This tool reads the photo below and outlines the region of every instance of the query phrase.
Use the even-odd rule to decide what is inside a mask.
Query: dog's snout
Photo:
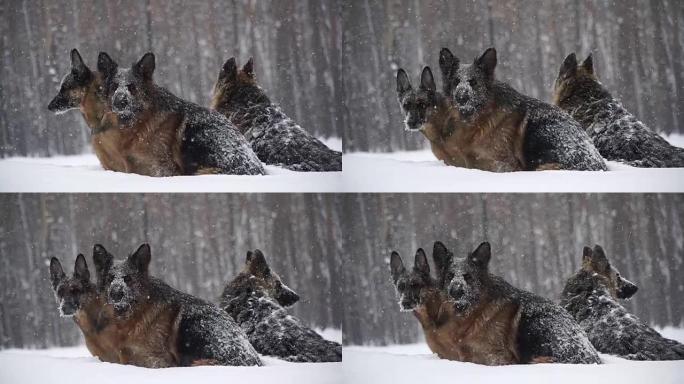
[[[116,286],[111,288],[110,293],[109,295],[111,300],[115,302],[118,302],[122,300],[124,296],[124,292],[122,287],[118,286]]]
[[[467,92],[462,91],[460,92],[456,92],[454,97],[456,102],[460,103],[458,104],[463,104],[467,103],[469,99],[469,94],[468,96]]]
[[[451,297],[457,298],[461,297],[464,293],[463,287],[459,284],[451,284],[449,288],[449,293]]]
[[[113,106],[118,109],[125,109],[128,105],[128,99],[123,94],[119,93],[114,95]]]

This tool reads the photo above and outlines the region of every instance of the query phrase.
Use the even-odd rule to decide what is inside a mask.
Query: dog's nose
[[[455,95],[455,100],[460,104],[464,104],[468,102],[469,98],[468,94],[464,92],[457,92]]]
[[[450,296],[457,298],[461,297],[464,293],[464,291],[460,284],[454,284],[450,286],[449,291]]]
[[[110,292],[110,299],[115,302],[118,302],[122,300],[124,296],[124,294],[123,289],[119,288],[112,288],[112,290]]]
[[[119,95],[115,95],[113,102],[113,106],[118,109],[125,109],[128,105],[128,100],[121,94],[117,94]]]

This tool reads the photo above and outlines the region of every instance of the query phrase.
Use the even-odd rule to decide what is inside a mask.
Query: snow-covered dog
[[[257,175],[264,174],[263,166],[245,139],[230,121],[220,114],[177,97],[154,82],[155,54],[147,53],[129,69],[122,69],[105,53],[100,53],[98,60],[98,71],[104,76],[104,88],[109,106],[117,117],[121,132],[125,133],[124,142],[128,172],[152,176],[164,176],[206,174],[224,174]]]
[[[412,311],[421,324],[427,344],[432,352],[444,359],[490,365],[519,364],[515,333],[515,307],[511,306],[498,312],[473,328],[473,318],[458,316],[446,292],[440,285],[440,259],[445,260],[451,258],[450,253],[441,242],[435,242],[433,250],[433,257],[437,270],[437,279],[431,276],[428,262],[424,251],[419,248],[415,255],[414,264],[412,271],[406,269],[398,252],[391,252],[390,264],[391,274],[399,300],[399,306],[402,311]]]
[[[571,314],[584,330],[592,343],[600,352],[617,355],[634,360],[675,360],[684,359],[684,345],[663,337],[656,331],[627,311],[617,300],[630,298],[637,290],[637,286],[624,278],[609,262],[602,248],[597,245],[592,249],[584,246],[581,269],[573,276],[569,278],[561,295],[561,305]]]
[[[470,65],[461,65],[459,59],[453,56],[449,50],[445,48],[440,53],[440,66],[445,84],[443,88],[445,95],[450,101],[460,127],[454,134],[464,136],[468,144],[464,149],[470,150],[472,159],[495,158],[496,151],[509,152],[509,158],[519,158],[523,170],[563,169],[568,170],[606,170],[605,162],[582,127],[566,113],[557,107],[520,93],[505,83],[496,80],[494,72],[497,64],[497,54],[495,48],[489,48]]]
[[[270,269],[261,250],[247,252],[245,269],[226,285],[219,304],[246,332],[252,345],[259,353],[295,362],[337,362],[342,360],[341,344],[323,339],[319,334],[307,327],[298,319],[288,314],[286,308],[299,301],[299,296],[282,282],[277,274]]]
[[[592,55],[588,56],[582,64],[578,65],[576,56],[573,52],[564,60],[554,85],[554,102],[579,122],[591,138],[602,156],[608,160],[620,161],[638,167],[684,167],[684,149],[673,146],[656,133],[652,131],[622,106],[598,80],[594,72]]]
[[[58,259],[54,257],[51,259],[49,268],[52,286],[59,308],[61,316],[72,318],[82,331],[87,347],[91,354],[106,362],[119,363],[119,351],[121,346],[118,341],[122,339],[122,334],[113,320],[114,315],[112,308],[90,280],[90,273],[84,256],[80,253],[76,259],[73,274],[70,278],[66,276]]]
[[[241,328],[223,311],[217,306],[198,298],[174,289],[162,281],[149,275],[149,264],[151,260],[151,253],[149,245],[143,244],[125,260],[113,263],[107,270],[103,271],[103,292],[114,311],[116,325],[125,331],[126,338],[120,351],[120,363],[154,368],[174,366],[217,365],[251,366],[262,365],[259,357]]]
[[[297,171],[342,171],[342,158],[341,153],[333,150],[311,135],[281,111],[279,107],[272,103],[262,88],[257,85],[254,70],[253,58],[249,60],[239,72],[234,57],[224,63],[214,87],[211,108],[226,116],[246,137],[260,160],[267,164],[278,165]]]
[[[490,244],[485,242],[465,258],[453,262],[446,275],[447,290],[457,318],[468,319],[470,325],[463,334],[464,339],[479,332],[487,332],[487,328],[494,330],[502,328],[508,329],[507,333],[514,341],[516,356],[520,363],[548,362],[582,364],[601,363],[598,353],[576,321],[560,306],[542,297],[512,286],[501,278],[490,273],[488,267],[491,256]]]
[[[70,72],[63,78],[58,94],[52,99],[48,106],[49,110],[57,114],[61,114],[73,109],[78,109],[81,113],[90,130],[91,144],[95,153],[104,169],[122,172],[128,172],[126,164],[124,142],[124,133],[120,130],[116,114],[112,113],[108,106],[107,99],[103,87],[103,76],[97,71],[91,71],[85,64],[79,52],[74,48],[70,53],[71,63]]]

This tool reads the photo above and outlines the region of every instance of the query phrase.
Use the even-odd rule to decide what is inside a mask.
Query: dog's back
[[[598,282],[591,272],[581,271],[568,280],[561,297],[561,305],[571,314],[584,330],[592,343],[600,352],[617,355],[634,360],[679,360],[684,359],[684,345],[675,341],[663,337],[656,331],[630,313],[618,302],[611,295],[607,288]]]
[[[267,164],[278,165],[297,171],[342,171],[342,153],[333,150],[311,135],[282,112],[280,108],[271,102],[263,90],[256,83],[252,59],[238,72],[234,57],[224,64],[214,89],[212,108],[229,118],[245,136],[259,159]]]
[[[622,106],[598,80],[594,74],[593,61],[590,55],[581,66],[578,66],[575,55],[571,54],[564,61],[554,87],[554,102],[579,122],[586,131],[603,157],[609,160],[620,161],[639,167],[684,167],[684,149],[673,146],[650,129]]]

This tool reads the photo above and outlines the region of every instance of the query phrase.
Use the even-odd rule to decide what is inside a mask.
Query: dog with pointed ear
[[[58,259],[54,257],[51,258],[49,266],[51,284],[62,317],[71,317],[84,308],[96,298],[96,291],[95,287],[90,281],[90,273],[85,258],[83,254],[79,254],[75,261],[73,274],[70,278],[65,274]]]
[[[71,65],[70,71],[62,80],[58,94],[51,100],[48,106],[48,110],[55,113],[63,113],[72,109],[79,109],[83,103],[89,91],[96,79],[94,74],[85,64],[80,54],[77,49],[72,49],[70,53]]]

